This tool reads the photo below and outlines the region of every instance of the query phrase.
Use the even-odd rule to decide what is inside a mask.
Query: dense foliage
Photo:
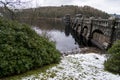
[[[108,50],[109,55],[109,59],[108,57],[107,61],[105,61],[104,66],[105,64],[105,69],[111,72],[120,74],[120,40],[118,41]]]
[[[60,54],[58,50],[56,50],[54,43],[49,41],[49,40],[45,38],[40,36],[33,30],[28,26],[24,24],[20,24],[16,22],[6,20],[0,17],[0,77],[2,77],[17,74],[24,72],[28,70],[44,66],[52,63],[56,63],[60,61]]]

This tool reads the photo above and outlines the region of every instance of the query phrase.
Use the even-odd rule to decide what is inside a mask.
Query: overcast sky
[[[120,14],[120,0],[31,0],[31,5],[30,3],[23,7],[31,7],[32,6],[33,7],[38,6],[36,7],[43,6],[54,6],[69,5],[75,5],[82,6],[87,5],[101,10],[111,14],[112,12],[112,14],[117,13],[115,14]],[[27,0],[21,0],[24,1],[29,1]],[[11,1],[13,0],[9,0],[7,1]]]
[[[101,10],[111,14],[112,12],[112,14],[117,13],[115,14],[120,14],[120,0],[32,0],[33,3],[30,5],[35,6],[54,6],[69,5],[75,5],[82,6],[86,5],[91,6],[93,7]]]

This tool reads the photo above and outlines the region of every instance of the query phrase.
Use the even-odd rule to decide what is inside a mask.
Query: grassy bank
[[[52,64],[39,68],[32,70],[26,72],[21,74],[8,77],[5,78],[1,78],[0,80],[20,80],[24,77],[33,75],[37,77],[40,73],[46,73],[46,69],[47,70],[57,65],[58,64]]]

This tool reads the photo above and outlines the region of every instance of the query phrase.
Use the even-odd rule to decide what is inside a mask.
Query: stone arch
[[[100,37],[98,36],[97,35],[99,34],[104,35],[104,34],[101,30],[97,29],[96,29],[92,32],[91,36],[92,34],[92,38],[94,38],[95,33],[96,33],[96,37]]]
[[[82,35],[85,36],[88,34],[88,27],[86,26],[84,26],[82,30]]]
[[[80,34],[82,26],[80,25],[82,24],[77,24],[75,29],[77,33],[78,32]]]
[[[92,34],[92,39],[96,41],[102,45],[103,45],[105,49],[108,47],[109,41],[108,39],[101,30],[97,29],[93,31]]]
[[[96,32],[101,34],[105,34],[101,31],[102,30],[96,29],[91,33],[94,34]]]

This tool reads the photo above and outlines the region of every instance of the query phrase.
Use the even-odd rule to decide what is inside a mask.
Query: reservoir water
[[[41,30],[40,28],[36,27],[32,28],[39,34],[41,34],[39,35],[46,33],[44,34],[48,34],[47,35],[50,39],[51,40],[55,42],[56,46],[57,49],[62,52],[75,51],[73,50],[79,49],[79,48],[78,44],[75,44],[75,41],[73,37],[71,36],[73,35],[66,36],[64,30],[63,31],[55,30]]]
[[[33,27],[33,28],[39,35],[44,34],[42,35],[47,35],[50,39],[51,40],[55,42],[56,46],[57,49],[61,52],[65,52],[77,50],[79,49],[78,43],[77,45],[74,38],[71,34],[65,32],[65,26],[59,23],[58,25],[58,23],[54,24],[56,23],[53,24],[48,26],[41,27],[40,28],[38,24],[37,27]]]

